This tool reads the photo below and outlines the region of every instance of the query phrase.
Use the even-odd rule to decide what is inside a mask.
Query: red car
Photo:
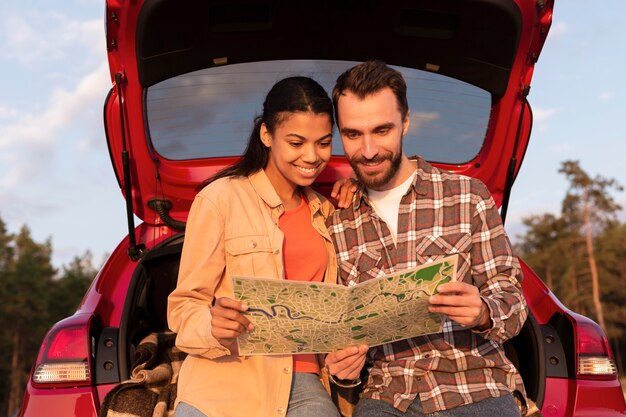
[[[532,112],[527,100],[533,71],[552,21],[553,0],[403,0],[317,1],[252,0],[232,1],[206,0],[138,0],[132,1],[106,0],[106,38],[112,85],[104,106],[104,120],[112,165],[126,203],[129,231],[102,268],[75,315],[54,325],[44,340],[26,390],[21,416],[96,416],[106,393],[129,376],[130,356],[140,334],[166,329],[166,298],[175,285],[188,210],[199,184],[242,154],[253,119],[267,90],[279,79],[295,74],[311,75],[330,90],[338,74],[355,63],[379,57],[403,72],[408,82],[412,129],[403,141],[407,155],[419,154],[441,168],[481,179],[488,186],[505,217],[508,198],[531,134]],[[529,395],[547,416],[624,416],[626,407],[606,335],[596,323],[565,308],[534,273],[524,264],[523,288],[531,314],[520,335],[506,343],[507,351],[523,377]],[[351,175],[337,134],[329,168],[318,178],[316,188],[327,195],[336,178]],[[142,221],[135,227],[134,216]]]

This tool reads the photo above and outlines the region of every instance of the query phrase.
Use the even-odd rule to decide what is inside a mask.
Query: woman
[[[332,205],[309,188],[330,160],[333,122],[331,100],[319,84],[307,77],[291,77],[275,83],[265,99],[262,116],[257,119],[243,157],[233,166],[218,173],[197,196],[190,210],[177,287],[169,297],[168,320],[170,328],[177,333],[177,346],[189,354],[183,364],[179,375],[176,416],[225,416],[339,416],[337,410],[320,382],[320,366],[315,355],[238,356],[236,340],[238,334],[254,329],[242,313],[247,307],[234,299],[230,274],[336,283],[337,266],[334,250],[324,222],[333,211]],[[349,348],[327,355],[338,378],[355,378],[364,361],[366,346]]]

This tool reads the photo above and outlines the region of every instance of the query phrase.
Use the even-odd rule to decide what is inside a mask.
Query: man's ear
[[[404,120],[403,123],[403,135],[406,135],[409,129],[410,125],[410,110],[408,110]]]
[[[262,123],[260,127],[260,129],[259,133],[261,141],[266,147],[270,148],[271,146],[271,135],[265,124],[266,123]]]

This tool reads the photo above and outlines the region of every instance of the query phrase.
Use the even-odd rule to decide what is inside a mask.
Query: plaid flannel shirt
[[[418,157],[417,174],[411,186],[400,202],[396,246],[386,224],[374,211],[363,188],[357,190],[351,207],[337,211],[326,221],[338,255],[340,281],[346,286],[427,263],[451,254],[459,253],[457,280],[475,284],[488,307],[493,326],[484,332],[465,328],[444,317],[443,332],[399,341],[371,348],[368,354],[369,377],[363,391],[362,397],[385,401],[404,412],[419,394],[425,414],[444,410],[517,391],[525,396],[522,379],[514,366],[505,355],[502,343],[520,331],[527,316],[527,310],[520,283],[522,277],[518,260],[513,254],[494,201],[484,184],[478,180],[439,170]]]

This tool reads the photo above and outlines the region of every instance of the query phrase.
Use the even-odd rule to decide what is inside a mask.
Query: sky
[[[68,0],[61,2],[38,0],[0,0],[0,216],[10,233],[16,233],[26,224],[37,242],[52,240],[54,266],[60,268],[88,250],[93,253],[94,266],[98,266],[127,233],[124,201],[114,176],[106,146],[102,118],[103,103],[111,85],[106,59],[103,0]],[[513,241],[523,232],[522,219],[533,214],[558,213],[568,184],[558,170],[562,160],[578,160],[587,174],[613,178],[626,186],[626,83],[623,78],[626,61],[626,37],[621,31],[626,21],[626,0],[604,0],[601,7],[591,7],[589,0],[556,0],[552,28],[535,69],[529,97],[535,120],[529,148],[511,195],[506,227]],[[612,194],[626,208],[626,193]]]

